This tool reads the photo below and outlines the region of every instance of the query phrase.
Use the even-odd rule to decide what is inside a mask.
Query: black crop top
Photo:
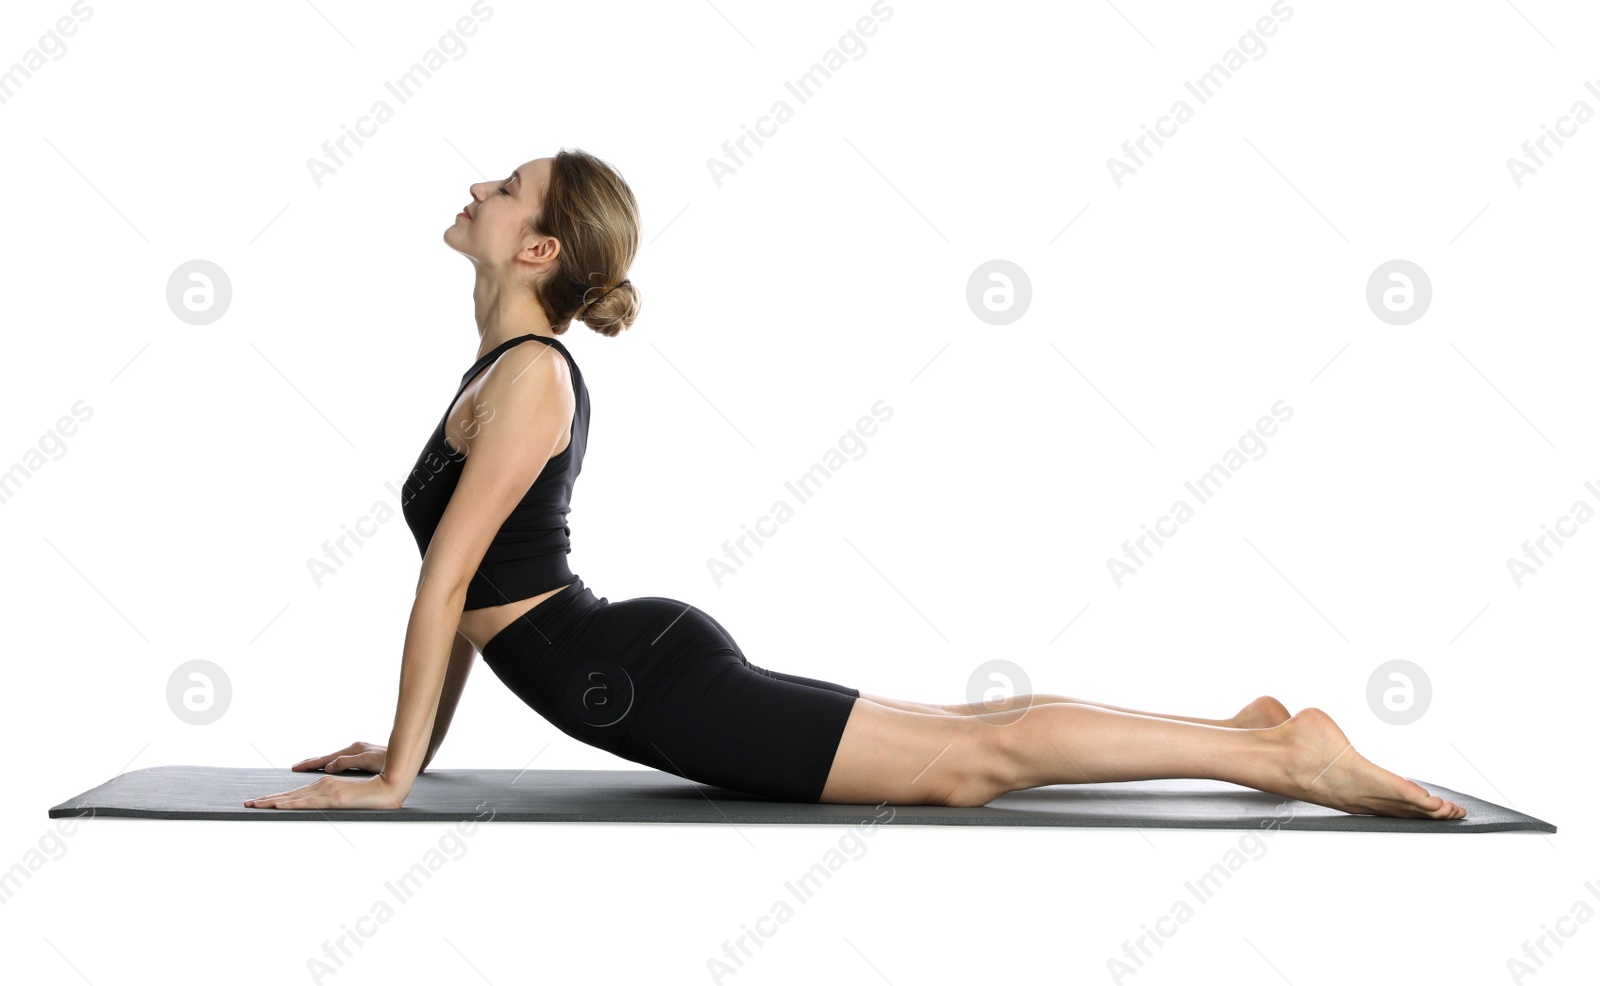
[[[589,398],[581,373],[562,343],[552,337],[530,334],[506,341],[475,362],[462,377],[462,382],[404,484],[401,511],[424,556],[464,469],[466,455],[453,450],[444,438],[449,412],[473,378],[511,347],[534,338],[560,353],[568,362],[574,387],[575,406],[567,448],[551,458],[495,535],[467,588],[464,610],[472,610],[526,599],[576,580],[566,561],[570,550],[570,531],[566,522],[573,486],[582,466],[589,423]]]

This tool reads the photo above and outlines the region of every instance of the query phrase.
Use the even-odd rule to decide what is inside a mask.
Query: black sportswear
[[[484,661],[513,693],[567,735],[631,761],[703,783],[779,801],[817,803],[822,796],[842,735],[860,690],[829,682],[753,666],[726,629],[702,609],[669,597],[648,596],[617,600],[597,596],[579,579],[497,633],[482,650]]]
[[[752,665],[724,627],[700,608],[668,597],[648,596],[613,601],[595,595],[566,565],[571,541],[565,519],[586,446],[590,405],[582,374],[562,343],[550,337],[532,335],[506,341],[468,369],[446,415],[472,379],[510,347],[534,337],[560,353],[571,367],[576,403],[568,448],[550,460],[493,541],[467,593],[466,610],[522,599],[556,588],[565,587],[504,627],[482,648],[483,660],[516,696],[567,735],[628,760],[708,784],[783,801],[818,803],[859,690],[830,682],[772,671]],[[446,445],[442,418],[406,485],[403,512],[424,555],[460,477],[465,459]]]
[[[522,600],[568,584],[576,578],[566,561],[572,545],[567,521],[573,487],[582,465],[587,439],[590,405],[582,374],[562,343],[553,337],[529,334],[503,342],[470,366],[404,485],[402,512],[424,556],[464,469],[466,456],[454,450],[445,440],[448,413],[470,382],[507,350],[533,338],[568,361],[574,388],[575,408],[567,448],[550,459],[494,537],[469,584],[463,609],[472,610]]]

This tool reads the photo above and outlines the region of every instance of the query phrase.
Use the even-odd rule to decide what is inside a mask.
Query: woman
[[[607,337],[625,331],[640,312],[639,292],[626,277],[640,239],[634,194],[614,170],[586,152],[566,151],[521,165],[504,181],[472,184],[471,201],[444,234],[445,243],[474,262],[479,352],[406,485],[403,510],[424,558],[405,638],[396,721],[387,747],[364,743],[295,764],[294,770],[366,770],[378,776],[362,780],[325,776],[300,788],[244,802],[261,808],[398,808],[445,735],[476,653],[522,701],[571,736],[629,760],[710,784],[786,801],[867,804],[981,805],[1008,791],[1051,784],[1187,777],[1219,779],[1353,813],[1455,819],[1466,810],[1364,759],[1320,709],[1294,715],[1265,695],[1226,720],[1157,715],[1055,695],[1023,695],[995,705],[929,705],[865,694],[854,688],[752,666],[720,622],[692,605],[665,597],[599,598],[567,567],[569,499],[586,450],[590,404],[582,373],[560,336],[578,319]]]

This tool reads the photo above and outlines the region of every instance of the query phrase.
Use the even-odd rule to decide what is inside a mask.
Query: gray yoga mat
[[[50,809],[49,817],[77,816],[220,820],[387,821],[686,822],[749,824],[882,824],[1133,827],[1255,829],[1274,823],[1281,829],[1344,831],[1453,833],[1512,831],[1556,832],[1556,826],[1516,811],[1421,780],[1423,787],[1468,808],[1467,818],[1446,821],[1351,815],[1224,782],[1188,779],[1052,786],[1008,793],[981,807],[838,805],[777,802],[696,782],[655,770],[592,770],[432,769],[417,778],[402,809],[390,810],[255,809],[243,807],[243,800],[294,789],[326,775],[273,768],[240,768],[176,765],[150,767],[128,772]],[[339,776],[361,778],[371,774],[347,773]]]

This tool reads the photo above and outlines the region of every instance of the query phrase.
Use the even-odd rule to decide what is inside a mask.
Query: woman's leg
[[[1291,718],[1287,708],[1272,696],[1261,696],[1250,702],[1231,718],[1219,720],[1146,712],[1083,699],[1050,694],[1035,694],[1014,696],[1002,702],[986,703],[934,704],[887,698],[862,692],[861,697],[878,704],[910,712],[944,715],[980,715],[993,712],[1025,710],[1045,704],[1069,704],[1090,705],[1119,712],[1229,728],[1269,728],[1278,725]]]
[[[1464,817],[1465,810],[1374,764],[1354,750],[1332,719],[1318,709],[1306,709],[1280,726],[1263,729],[1235,729],[1121,712],[1085,704],[1059,703],[1035,706],[1020,718],[1004,712],[967,716],[930,716],[859,700],[851,711],[820,800],[831,803],[982,805],[1005,792],[1047,785],[1171,778],[1219,779],[1352,813],[1445,819]]]

